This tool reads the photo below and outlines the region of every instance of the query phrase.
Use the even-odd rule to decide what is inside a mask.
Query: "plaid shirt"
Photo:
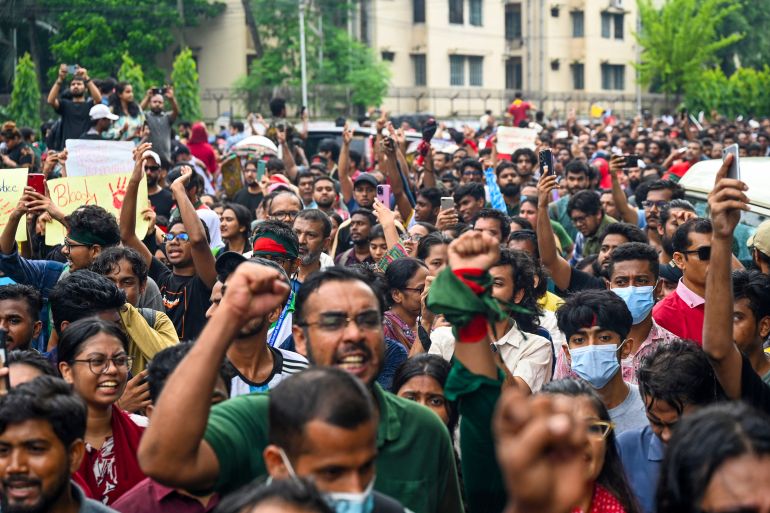
[[[623,379],[628,383],[637,384],[637,371],[641,365],[642,359],[661,343],[667,343],[678,338],[677,336],[660,326],[653,320],[651,329],[647,337],[640,346],[636,353],[622,360],[621,365]],[[558,352],[554,379],[559,379],[567,377],[578,377],[571,369],[563,350]]]

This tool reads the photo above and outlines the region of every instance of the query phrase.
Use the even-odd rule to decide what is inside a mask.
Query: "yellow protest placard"
[[[122,207],[130,174],[111,175],[87,176],[61,178],[48,181],[48,187],[50,198],[65,214],[70,214],[82,205],[99,205],[118,218]],[[143,178],[139,186],[136,223],[136,235],[144,240],[149,224],[142,217],[141,212],[149,206],[146,179]],[[46,226],[46,244],[50,246],[63,243],[66,229],[56,221]]]
[[[3,230],[8,222],[10,215],[22,197],[27,181],[28,170],[25,167],[20,169],[6,169],[0,170],[0,231]],[[26,241],[27,237],[26,230],[26,219],[24,218],[19,224],[16,233],[16,240],[21,241]]]

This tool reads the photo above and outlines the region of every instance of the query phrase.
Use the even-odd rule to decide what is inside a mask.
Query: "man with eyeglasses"
[[[653,310],[653,316],[656,322],[680,338],[694,340],[700,345],[703,339],[703,328],[705,308],[705,293],[706,279],[711,253],[712,224],[710,220],[702,218],[694,218],[678,227],[671,242],[674,250],[673,261],[682,272],[683,276],[674,292],[658,303]]]
[[[468,158],[463,160],[460,167],[461,169],[461,177],[460,182],[462,186],[469,183],[475,183],[484,184],[484,176],[481,162],[472,158]]]
[[[593,172],[591,168],[584,162],[580,160],[573,160],[566,165],[564,170],[563,181],[566,184],[567,194],[550,204],[548,211],[549,217],[553,220],[559,222],[573,240],[574,240],[578,232],[572,222],[568,208],[568,204],[571,197],[579,191],[589,189]]]
[[[266,474],[263,450],[268,444],[268,418],[269,396],[254,394],[233,399],[213,408],[199,398],[210,396],[216,373],[232,339],[250,319],[265,315],[284,301],[290,289],[278,271],[251,263],[239,265],[229,280],[225,294],[201,336],[205,343],[195,344],[186,358],[168,380],[153,412],[153,421],[143,437],[139,451],[140,464],[147,475],[167,485],[184,487],[190,490],[215,490],[225,493]],[[396,499],[416,513],[462,512],[463,508],[449,434],[439,418],[419,405],[403,400],[384,390],[375,382],[383,364],[385,347],[382,325],[383,300],[356,270],[334,267],[313,274],[303,284],[297,296],[293,333],[297,348],[317,366],[339,368],[359,378],[372,394],[379,411],[376,465],[378,476],[373,488]]]
[[[567,208],[572,223],[579,232],[575,239],[575,247],[570,263],[574,265],[577,261],[586,256],[599,253],[601,245],[600,234],[611,224],[617,222],[614,218],[604,213],[601,206],[600,197],[594,190],[582,190],[570,197]]]
[[[301,198],[291,191],[283,189],[279,189],[270,194],[265,200],[266,208],[266,212],[268,220],[282,222],[291,225],[303,207]]]
[[[162,181],[164,180],[168,169],[167,161],[163,162],[158,154],[154,151],[148,150],[143,155],[144,161],[144,169],[147,182],[148,196],[152,208],[157,216],[162,216],[169,220],[174,203],[173,196],[169,189],[161,186]]]
[[[184,166],[179,177],[172,183],[171,188],[181,215],[181,220],[172,220],[165,236],[167,257],[172,268],[167,267],[153,256],[151,252],[135,234],[135,221],[138,189],[143,173],[143,154],[151,145],[143,143],[135,152],[135,168],[128,183],[120,220],[120,234],[123,244],[136,250],[149,268],[149,275],[159,286],[166,314],[172,319],[180,340],[191,340],[197,338],[205,323],[205,313],[210,306],[209,299],[211,289],[216,281],[215,259],[210,249],[206,230],[188,195],[187,185],[193,177],[194,171],[188,166]]]

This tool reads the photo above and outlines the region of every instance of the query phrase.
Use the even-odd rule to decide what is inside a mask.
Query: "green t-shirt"
[[[567,210],[567,208],[570,196],[566,195],[556,201],[551,203],[548,208],[549,216],[551,219],[560,223],[564,229],[573,240],[577,235],[577,230],[574,226]]]
[[[385,391],[375,382],[372,392],[378,404],[380,415],[377,437],[378,455],[376,461],[376,490],[393,498],[416,513],[463,512],[462,502],[452,446],[448,431],[437,415],[423,406]],[[230,399],[212,409],[204,438],[216,454],[221,469],[215,488],[219,493],[227,493],[267,474],[261,453],[268,444],[269,421],[268,416],[269,395],[265,394],[251,394]]]

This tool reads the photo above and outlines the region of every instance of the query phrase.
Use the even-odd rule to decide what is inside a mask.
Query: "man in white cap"
[[[770,275],[770,220],[766,220],[759,225],[754,235],[749,238],[747,242],[748,246],[752,251],[753,260],[757,268],[765,275]]]
[[[97,104],[90,108],[89,114],[91,126],[89,130],[80,136],[80,139],[100,140],[104,139],[103,135],[110,127],[113,121],[117,120],[118,116],[112,113],[107,105]]]
[[[168,219],[175,203],[172,194],[168,188],[164,188],[162,184],[166,177],[167,170],[163,164],[159,154],[151,150],[147,150],[142,155],[144,164],[143,165],[147,182],[148,196],[153,209],[158,216],[163,216]]]

